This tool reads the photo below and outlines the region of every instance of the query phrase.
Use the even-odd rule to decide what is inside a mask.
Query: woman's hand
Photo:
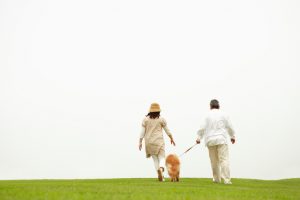
[[[174,141],[172,137],[171,141],[171,145],[177,146],[176,145]]]
[[[142,146],[142,144],[143,138],[140,138],[139,141],[139,149],[141,152]]]

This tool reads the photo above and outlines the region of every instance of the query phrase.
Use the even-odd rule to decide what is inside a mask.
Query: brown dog
[[[173,154],[171,154],[167,156],[166,161],[166,165],[168,172],[169,175],[171,179],[171,182],[177,182],[179,181],[180,167],[180,161],[177,155]]]

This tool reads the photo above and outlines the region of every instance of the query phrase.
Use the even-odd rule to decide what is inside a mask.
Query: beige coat
[[[151,156],[152,155],[157,155],[159,154],[164,156],[165,152],[165,146],[162,129],[164,129],[167,135],[171,137],[171,134],[167,126],[166,120],[164,118],[160,117],[155,119],[151,119],[147,117],[143,120],[142,125],[145,129],[145,136],[144,134],[145,142],[146,156],[147,158]]]

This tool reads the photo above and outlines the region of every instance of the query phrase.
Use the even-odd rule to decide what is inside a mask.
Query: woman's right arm
[[[139,150],[143,149],[142,148],[142,142],[145,135],[145,127],[142,127],[140,135],[139,144]]]
[[[141,133],[140,131],[139,145],[139,150],[143,149],[142,148],[142,143],[143,139],[145,136],[145,119],[142,124]]]

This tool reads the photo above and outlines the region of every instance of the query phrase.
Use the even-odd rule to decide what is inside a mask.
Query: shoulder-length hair
[[[148,117],[148,115],[151,119],[155,119],[160,117],[160,112],[150,112],[145,116]]]

